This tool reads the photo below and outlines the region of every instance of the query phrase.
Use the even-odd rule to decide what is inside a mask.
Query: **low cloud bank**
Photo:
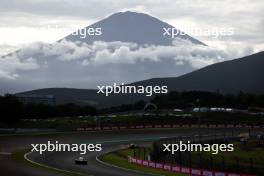
[[[35,43],[21,49],[7,56],[0,58],[0,78],[9,79],[15,79],[19,76],[18,71],[25,71],[36,70],[42,67],[49,67],[49,62],[54,59],[61,62],[76,62],[82,67],[87,67],[91,66],[95,67],[100,65],[115,64],[142,64],[147,62],[151,62],[159,64],[161,62],[165,62],[172,59],[176,66],[185,65],[190,65],[194,70],[211,64],[251,54],[255,51],[248,47],[243,47],[239,48],[230,46],[225,49],[211,48],[213,47],[192,44],[191,42],[184,40],[178,39],[173,42],[171,46],[160,46],[150,45],[140,46],[134,43],[116,42],[105,42],[99,41],[95,42],[91,45],[84,43],[78,43],[67,41],[58,42],[53,44]]]

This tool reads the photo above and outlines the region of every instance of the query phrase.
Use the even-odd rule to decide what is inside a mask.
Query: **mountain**
[[[85,31],[89,31],[89,28],[94,28],[92,29],[101,28],[102,35],[91,35],[88,37],[82,38],[82,34],[76,35],[71,34],[63,38],[70,41],[79,41],[91,44],[95,41],[99,41],[112,42],[116,41],[127,42],[131,42],[143,45],[147,44],[152,45],[172,45],[173,38],[168,35],[164,35],[164,28],[168,29],[169,28],[176,28],[171,25],[158,19],[147,14],[128,11],[116,13],[108,17],[81,30]],[[195,44],[205,45],[205,44],[192,37],[188,35],[180,35],[178,34],[173,37],[184,39],[182,40],[188,40]]]
[[[56,98],[56,104],[63,104],[72,103],[82,105],[88,105],[88,104],[97,106],[98,102],[99,94],[96,94],[96,90],[90,89],[84,89],[64,88],[43,88],[45,89],[40,89],[29,91],[18,93],[17,92],[16,96],[23,97],[44,97],[51,96],[55,98]]]
[[[223,62],[214,64],[192,72],[178,77],[162,78],[156,78],[142,81],[135,83],[141,85],[168,85],[169,90],[186,91],[192,90],[213,91],[219,91],[223,93],[237,93],[240,91],[251,93],[264,94],[264,81],[263,77],[264,73],[264,52],[260,52],[255,54],[241,58]]]
[[[121,12],[112,15],[79,31],[88,31],[92,28],[101,28],[102,35],[92,35],[82,38],[81,33],[70,34],[57,42],[50,44],[36,43],[0,58],[0,94],[20,92],[35,89],[40,89],[48,87],[71,87],[83,89],[94,89],[98,85],[112,85],[114,82],[119,83],[128,83],[147,79],[157,77],[178,76],[187,73],[196,69],[185,57],[190,57],[193,59],[203,56],[207,58],[212,56],[212,54],[203,49],[200,51],[196,49],[189,49],[188,51],[193,50],[192,54],[185,51],[183,46],[177,47],[180,44],[192,43],[190,47],[198,46],[206,47],[205,44],[188,35],[176,35],[174,39],[167,35],[163,35],[164,31],[163,28],[172,28],[174,27],[158,19],[146,14],[133,12]],[[174,43],[177,38],[176,44]]]
[[[45,88],[43,89],[39,89],[17,93],[15,95],[19,97],[54,97],[56,100],[56,105],[71,103],[77,104],[83,106],[87,105],[94,106],[100,108],[115,106],[125,104],[132,104],[140,100],[147,100],[151,98],[137,94],[117,94],[113,95],[113,94],[107,97],[101,94],[97,94],[97,90],[93,89],[87,89],[65,88]]]
[[[241,91],[249,93],[264,94],[264,83],[263,79],[264,71],[264,52],[260,52],[252,55],[241,58],[214,64],[206,67],[178,77],[162,78],[155,78],[133,83],[130,85],[141,85],[145,86],[152,85],[167,85],[170,91],[187,91],[194,90],[209,91],[213,92],[218,91],[222,93],[237,93]],[[118,95],[106,97],[96,93],[96,90],[65,89],[61,88],[54,88],[52,89],[42,89],[16,94],[20,96],[43,95],[54,95],[58,101],[59,104],[72,102],[74,103],[81,104],[85,103],[98,106],[99,107],[106,107],[124,104],[134,103],[142,99],[147,100],[150,98],[140,95]]]

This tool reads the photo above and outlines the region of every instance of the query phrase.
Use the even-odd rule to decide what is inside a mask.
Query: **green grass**
[[[221,162],[222,160],[222,156],[225,157],[226,161],[235,163],[235,158],[239,158],[240,162],[240,164],[244,164],[245,165],[249,164],[249,162],[250,158],[254,160],[254,164],[260,166],[262,166],[264,170],[264,150],[263,148],[256,145],[257,142],[255,141],[251,141],[251,142],[244,146],[244,145],[238,142],[234,142],[234,148],[235,150],[231,152],[219,152],[219,154],[215,155],[210,155],[212,154],[209,152],[202,152],[203,156],[209,157],[212,156],[215,161],[217,162],[217,161]],[[197,154],[197,151],[196,153],[193,154]]]
[[[29,149],[25,149],[27,150],[19,150],[13,153],[12,152],[11,159],[21,164],[32,168],[39,169],[44,169],[51,172],[61,174],[59,175],[66,176],[89,176],[88,174],[78,173],[76,172],[75,174],[74,172],[70,173],[71,171],[69,172],[65,170],[66,171],[61,170],[57,170],[57,169],[46,166],[45,165],[41,166],[28,161],[24,158],[24,156],[28,151],[29,153]]]
[[[125,149],[105,154],[99,157],[101,158],[98,158],[104,162],[117,166],[128,169],[149,173],[160,175],[169,176],[187,176],[184,174],[179,174],[171,172],[161,170],[157,169],[149,168],[138,165],[137,164],[129,163],[127,157],[128,155],[132,155],[133,154],[133,150],[129,149]]]
[[[16,161],[20,163],[28,165],[33,167],[34,166],[34,167],[37,165],[33,165],[33,164],[29,162],[24,158],[24,154],[30,151],[29,149],[25,150],[19,150],[13,153],[12,152],[11,158]]]
[[[264,148],[257,143],[259,142],[255,140],[251,140],[247,145],[243,145],[242,143],[238,142],[234,142],[234,146],[235,150],[232,152],[221,152],[217,155],[213,155],[209,152],[202,152],[203,163],[203,167],[208,168],[206,169],[211,169],[211,165],[210,158],[213,157],[213,167],[218,170],[238,172],[240,171],[246,173],[263,173],[264,167]],[[130,163],[127,160],[127,156],[133,156],[134,154],[133,149],[124,149],[117,151],[106,154],[100,157],[102,161],[121,167],[156,174],[166,175],[170,176],[171,175],[175,175],[175,173],[165,171],[151,168],[144,167],[136,164]],[[137,157],[143,159],[143,149],[135,149]],[[198,152],[193,152],[192,157],[193,161],[198,158]],[[200,163],[193,163],[193,168],[201,168]],[[149,149],[145,152],[148,153],[152,149],[148,147],[145,148]],[[239,168],[237,162],[236,158],[239,158]],[[251,168],[251,160],[253,163],[253,168]],[[223,158],[224,156],[224,166],[223,163]],[[141,150],[141,152],[137,151]]]
[[[231,152],[219,152],[219,154],[215,155],[213,155],[209,152],[203,152],[201,153],[203,166],[208,168],[209,169],[211,165],[211,157],[213,160],[213,167],[216,169],[220,168],[223,170],[236,172],[253,173],[263,174],[264,166],[264,152],[263,143],[262,146],[258,145],[258,141],[254,140],[250,140],[246,145],[242,144],[239,142],[234,142],[234,148],[235,150]],[[199,156],[198,152],[194,152],[193,151],[192,156],[193,161],[195,160],[199,161]],[[194,163],[193,167],[199,167],[200,164],[196,165]]]

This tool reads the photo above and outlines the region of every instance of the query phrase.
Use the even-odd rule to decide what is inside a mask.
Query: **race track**
[[[71,152],[46,152],[45,154],[41,155],[35,152],[29,154],[28,158],[35,162],[47,165],[51,167],[67,171],[80,173],[84,173],[88,175],[99,176],[146,176],[150,174],[136,172],[108,166],[101,163],[96,160],[98,155],[119,149],[131,143],[144,144],[165,137],[188,136],[196,135],[198,133],[197,129],[145,129],[143,130],[135,130],[115,131],[91,132],[56,134],[39,135],[39,136],[30,135],[12,136],[1,137],[0,146],[0,152],[5,152],[5,154],[0,154],[0,169],[4,175],[20,176],[22,175],[31,176],[35,175],[48,176],[57,176],[61,174],[45,169],[47,168],[31,167],[17,162],[12,159],[11,155],[7,154],[21,149],[30,148],[30,143],[47,143],[48,140],[53,141],[57,140],[61,143],[102,143],[103,150],[100,152],[89,152],[84,156],[88,161],[88,165],[75,165],[73,160],[81,155],[79,153]],[[225,131],[230,131],[233,129],[201,129],[201,135],[206,135],[214,133],[222,133]],[[236,129],[235,132],[247,132],[247,129]]]

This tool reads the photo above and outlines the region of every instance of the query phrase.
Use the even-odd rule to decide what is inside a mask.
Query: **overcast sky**
[[[264,49],[264,0],[239,0],[235,1],[225,0],[194,0],[190,1],[182,0],[22,0],[0,0],[0,55],[7,53],[26,44],[38,41],[51,43],[61,38],[79,28],[87,26],[116,12],[129,10],[147,13],[173,25],[175,27],[183,30],[205,43],[209,45],[224,48],[229,47],[230,45],[249,49],[256,52]],[[217,31],[233,29],[233,35],[223,36],[216,37],[212,35],[206,35],[192,31],[188,32],[186,29]]]

